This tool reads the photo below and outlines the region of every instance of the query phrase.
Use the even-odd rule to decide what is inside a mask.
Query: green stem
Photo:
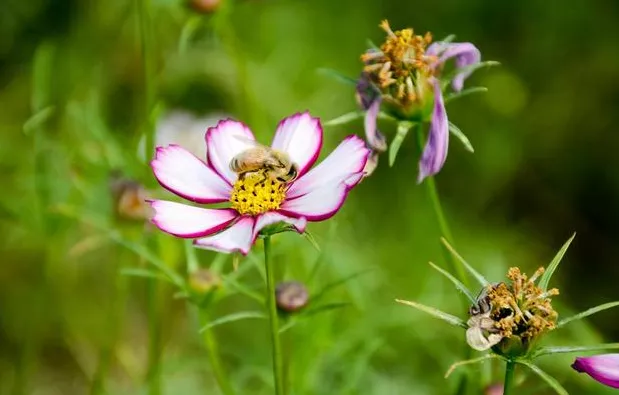
[[[202,338],[204,343],[204,347],[206,348],[213,373],[221,391],[225,395],[234,395],[235,393],[229,380],[223,368],[219,353],[218,346],[211,329],[205,329],[202,334]],[[210,321],[210,319],[207,311],[207,307],[199,308],[200,324],[201,327],[205,327]]]
[[[512,361],[507,361],[506,365],[505,376],[504,382],[503,395],[510,395],[513,384],[514,377],[515,363]]]
[[[159,284],[157,279],[148,279],[147,286],[148,320],[149,339],[148,362],[148,382],[150,395],[161,395],[161,369],[160,365],[161,353],[160,309],[159,306]]]
[[[450,244],[455,247],[454,239],[442,208],[437,187],[433,176],[428,176],[424,181],[427,193],[437,220],[441,234]],[[447,248],[441,242],[441,247],[443,254],[451,269],[464,286],[469,288],[469,281],[464,267],[460,261],[456,260]],[[418,124],[416,130],[419,156],[422,155],[425,141],[422,131],[422,124]],[[463,375],[456,390],[457,395],[466,394],[468,383],[467,375]],[[471,348],[466,345],[464,353],[464,359],[470,359],[472,352]]]
[[[270,257],[270,236],[264,237],[264,250],[265,266],[267,285],[267,303],[269,312],[271,336],[273,364],[273,372],[275,387],[275,395],[284,395],[283,368],[283,363],[281,341],[279,334],[279,322],[275,296],[275,288],[274,269]]]
[[[442,208],[439,195],[434,178],[431,175],[424,180],[427,193],[437,220],[441,234],[451,245],[455,247],[454,239]],[[443,252],[447,261],[451,268],[455,273],[457,277],[468,289],[469,283],[464,266],[457,260],[453,256],[444,246],[443,248]],[[423,134],[421,130],[421,126],[417,126],[417,132],[418,146],[419,152],[421,155],[425,143]]]
[[[150,0],[137,0],[137,12],[139,28],[140,42],[140,46],[142,58],[142,70],[144,95],[142,105],[143,107],[142,130],[145,136],[144,154],[147,161],[152,157],[155,147],[155,129],[151,117],[154,104],[154,94],[155,94],[153,73],[154,71],[152,60],[151,45],[152,41],[151,36],[151,25],[149,7],[150,9]]]

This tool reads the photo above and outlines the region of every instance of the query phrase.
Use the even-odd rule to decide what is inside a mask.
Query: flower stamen
[[[243,215],[257,215],[262,214],[268,211],[278,210],[285,199],[286,195],[286,184],[273,179],[268,175],[266,171],[258,171],[260,172],[248,173],[238,179],[234,184],[230,199],[231,207]]]

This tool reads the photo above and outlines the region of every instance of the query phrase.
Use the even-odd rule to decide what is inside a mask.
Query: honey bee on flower
[[[163,187],[181,197],[198,204],[229,203],[228,208],[205,208],[163,200],[150,201],[155,213],[151,221],[163,231],[181,238],[193,238],[196,246],[223,252],[239,252],[247,254],[262,229],[266,226],[281,222],[287,223],[300,233],[304,232],[307,221],[320,221],[330,218],[339,210],[351,189],[361,181],[369,152],[363,140],[353,135],[348,137],[316,167],[312,168],[319,155],[322,144],[322,128],[318,119],[305,112],[286,117],[278,126],[271,147],[260,148],[249,128],[243,123],[227,119],[206,131],[207,159],[203,161],[176,144],[158,148],[151,164],[156,178]]]

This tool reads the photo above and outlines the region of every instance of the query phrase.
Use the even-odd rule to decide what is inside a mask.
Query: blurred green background
[[[167,115],[183,109],[202,121],[229,116],[245,121],[266,144],[280,118],[307,109],[325,121],[355,109],[353,88],[316,71],[326,66],[356,78],[367,39],[382,41],[378,21],[388,17],[394,29],[413,27],[420,33],[430,30],[437,39],[452,34],[479,47],[484,59],[501,61],[501,67],[478,71],[466,84],[488,86],[489,92],[449,104],[448,117],[468,135],[477,152],[469,154],[453,138],[449,158],[437,181],[459,252],[489,278],[499,282],[510,264],[530,272],[547,263],[572,232],[578,233],[553,282],[562,291],[555,308],[563,315],[619,298],[615,281],[619,274],[619,154],[619,72],[619,2],[607,0],[497,2],[485,0],[456,1],[250,0],[221,3],[209,14],[199,14],[179,0],[151,0],[149,4],[150,35],[144,68],[138,18],[139,2],[113,0],[103,1],[4,0],[0,5],[0,179],[5,186],[0,196],[0,394],[147,394],[148,312],[157,312],[164,394],[218,394],[201,338],[195,310],[171,286],[158,283],[153,303],[152,281],[119,274],[121,268],[144,268],[149,264],[125,246],[127,242],[150,249],[184,277],[186,272],[182,241],[160,233],[139,221],[119,220],[109,182],[112,172],[142,182],[152,195],[170,197],[157,186],[145,160],[143,134],[151,123],[171,142],[188,136],[161,131]],[[463,356],[465,333],[394,302],[393,298],[413,299],[464,317],[460,296],[427,262],[443,263],[437,227],[423,187],[416,185],[417,159],[413,142],[409,137],[392,169],[384,157],[375,173],[352,192],[342,211],[328,222],[309,225],[323,253],[293,233],[277,237],[273,246],[282,278],[307,280],[319,261],[310,292],[359,271],[370,270],[325,294],[330,303],[349,302],[347,308],[310,317],[285,334],[293,394],[453,394],[459,375],[444,380],[444,371]],[[214,329],[225,366],[239,394],[272,394],[267,320],[245,320]],[[611,310],[547,336],[547,344],[591,344],[619,337],[618,312]],[[573,393],[602,394],[611,391],[570,369],[571,356],[546,357],[540,363]],[[227,294],[210,311],[211,317],[260,308],[256,302],[223,286]],[[241,263],[243,283],[262,293],[260,244],[253,253]],[[325,128],[325,153],[349,133],[363,134],[361,120],[344,126]],[[519,369],[518,378],[525,380],[517,393],[551,393],[539,379]],[[471,367],[471,376],[489,382],[500,382],[502,365],[495,364],[492,371]],[[210,266],[217,254],[198,250],[200,264]],[[228,273],[233,265],[228,258],[218,263]],[[380,124],[386,134],[393,137],[394,125]]]

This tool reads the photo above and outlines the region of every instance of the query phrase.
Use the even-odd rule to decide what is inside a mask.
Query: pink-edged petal
[[[156,178],[163,187],[184,198],[199,203],[208,203],[223,202],[229,200],[231,189],[230,185],[202,161],[188,151],[181,147],[173,144],[166,147],[157,147],[155,157],[150,163]]]
[[[347,179],[352,175],[362,171],[370,154],[370,151],[363,140],[355,135],[352,135],[345,138],[335,150],[317,166],[294,182],[290,187],[287,193],[288,199],[293,199],[306,194],[324,185],[337,184]]]
[[[579,372],[587,374],[597,381],[607,386],[614,388],[619,388],[619,354],[602,354],[589,357],[577,357],[572,365],[572,368]]]
[[[445,162],[447,156],[449,139],[449,129],[447,114],[445,108],[439,80],[434,80],[434,106],[428,139],[419,162],[418,184],[422,182],[424,178],[431,176],[439,172]]]
[[[328,184],[322,184],[318,189],[312,189],[309,193],[294,199],[285,201],[281,207],[280,212],[293,217],[304,217],[311,221],[320,221],[325,220],[333,216],[342,206],[350,190],[361,181],[365,173],[360,172],[350,175],[345,179],[332,181]]]
[[[215,127],[208,128],[205,136],[207,147],[207,156],[209,165],[231,185],[236,181],[237,176],[230,168],[230,163],[233,157],[242,152],[255,146],[255,139],[252,132],[245,124],[229,119],[220,121]]]
[[[230,209],[208,209],[191,206],[174,202],[159,200],[149,201],[155,213],[151,220],[153,224],[163,231],[176,236],[184,238],[193,238],[206,236],[222,230],[238,217],[238,213],[234,210]]]
[[[284,119],[278,125],[271,147],[288,153],[292,161],[298,165],[299,169],[298,175],[304,175],[315,162],[319,155],[322,144],[323,131],[319,119],[311,117],[308,112],[295,114]]]
[[[198,239],[193,242],[198,247],[225,253],[231,253],[236,251],[240,252],[244,255],[247,255],[253,243],[253,230],[255,222],[254,217],[246,216],[242,216],[239,220],[223,231],[214,235],[207,237]]]
[[[299,233],[303,233],[307,224],[306,218],[302,217],[297,218],[288,216],[278,212],[268,212],[261,215],[257,218],[254,226],[253,235],[253,241],[257,238],[258,234],[264,227],[280,222],[284,222],[294,226]]]

